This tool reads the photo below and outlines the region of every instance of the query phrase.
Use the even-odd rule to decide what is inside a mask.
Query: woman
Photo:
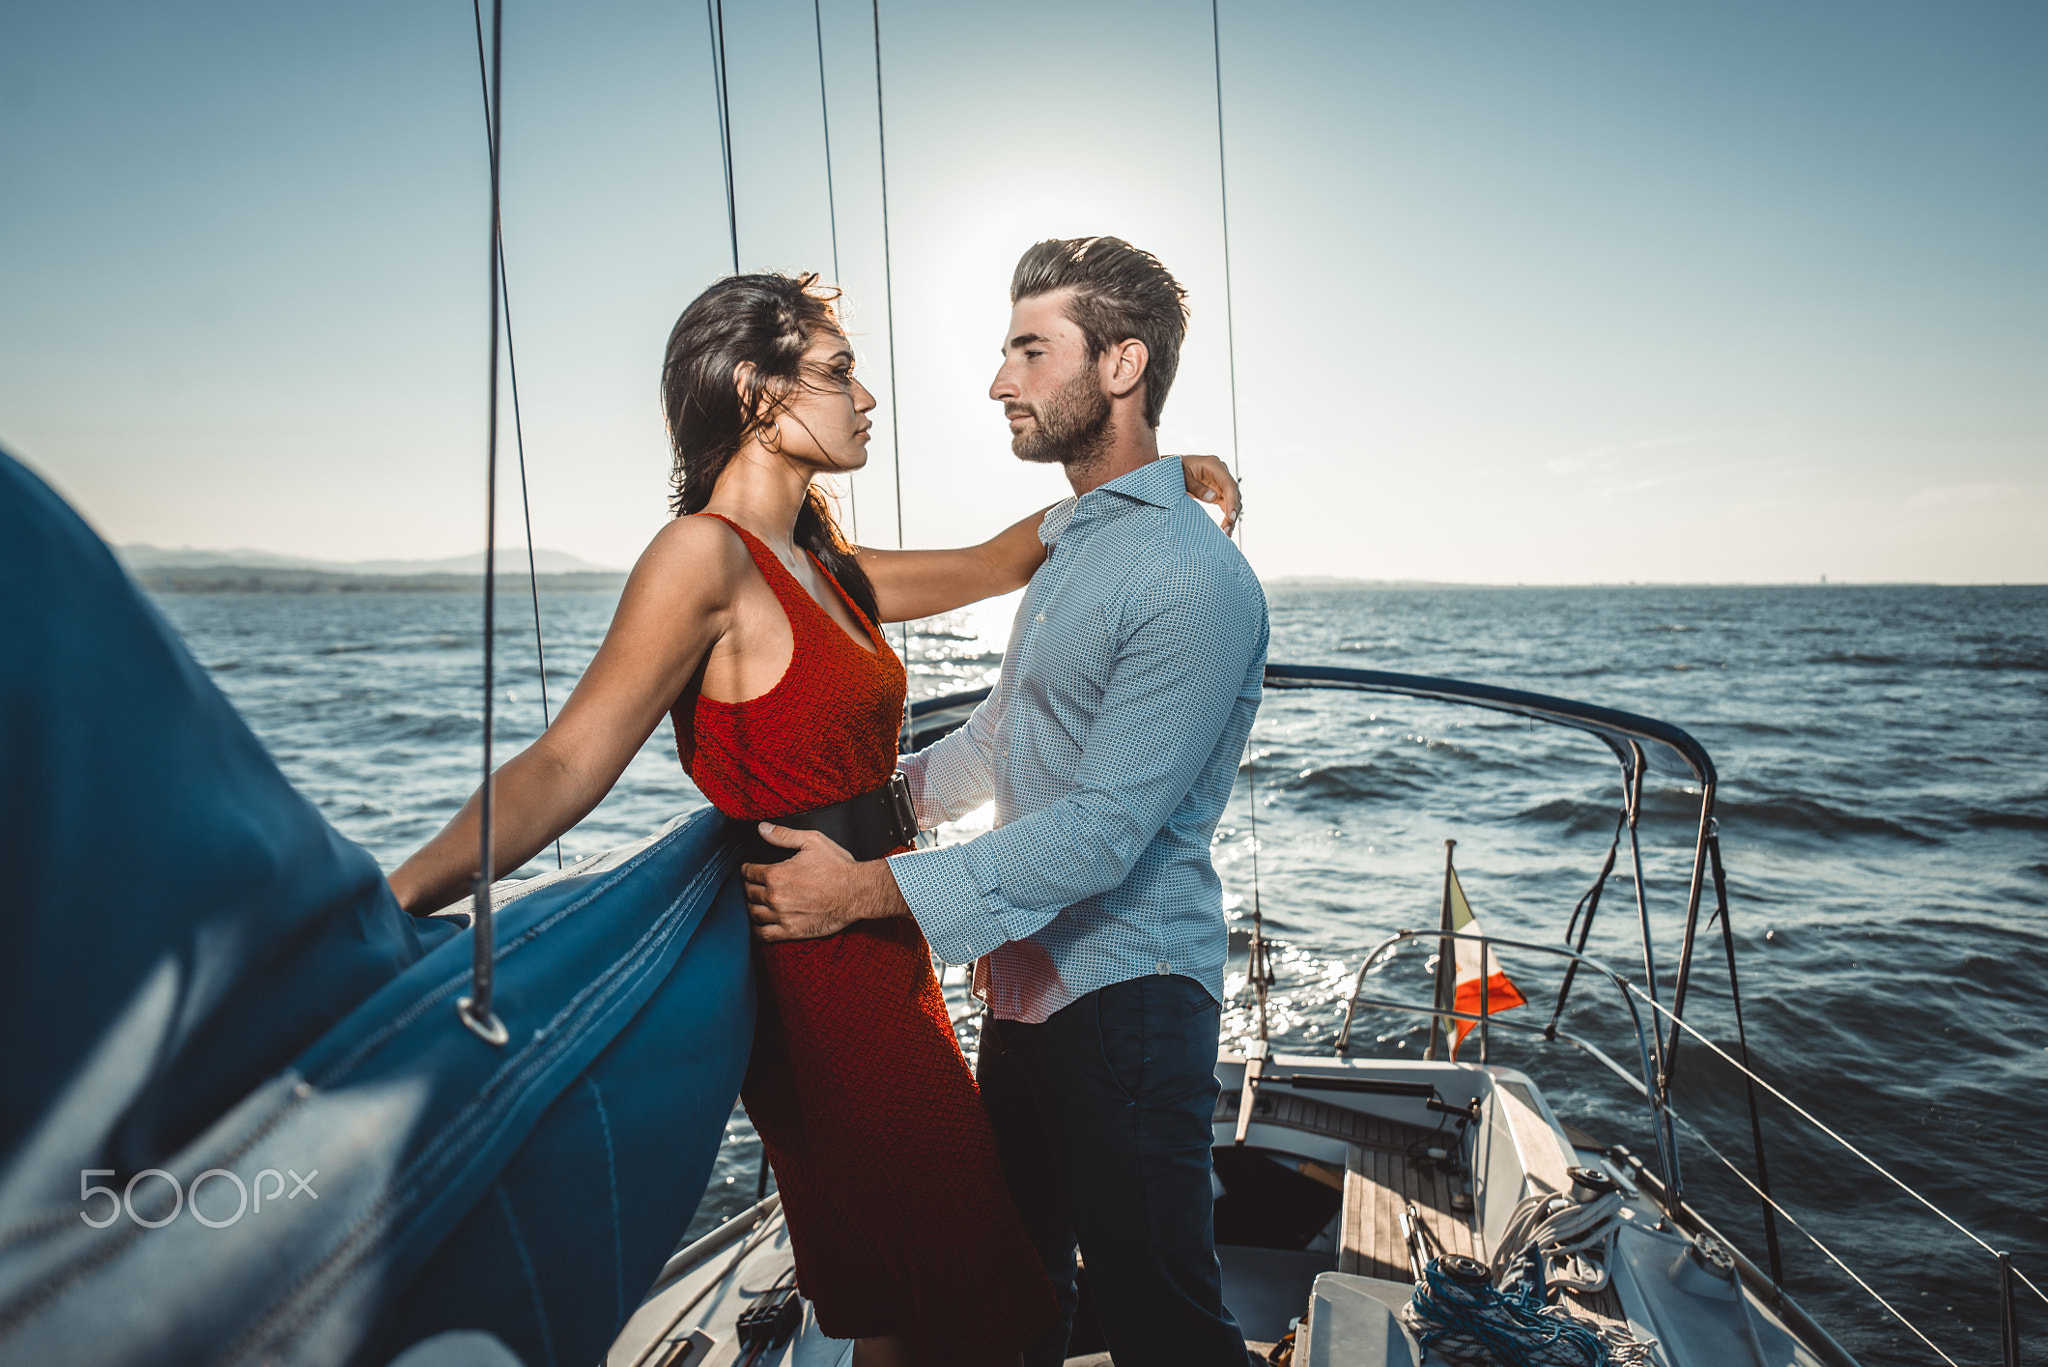
[[[502,870],[521,866],[598,804],[665,713],[673,716],[680,758],[699,788],[725,814],[751,822],[813,811],[884,789],[894,769],[906,674],[877,624],[932,615],[1023,585],[1044,556],[1035,513],[983,545],[951,551],[877,552],[845,543],[813,478],[863,467],[874,399],[853,376],[854,359],[827,292],[811,276],[753,275],[723,279],[689,306],[669,337],[662,392],[675,461],[675,520],[659,532],[632,571],[601,649],[548,732],[496,773],[494,846]],[[1054,1314],[1053,1294],[1005,1192],[990,1131],[914,921],[866,922],[827,940],[756,947],[759,1019],[743,1097],[779,1180],[801,1286],[828,1335],[857,1339],[857,1367],[1009,1363]],[[390,878],[402,906],[427,912],[461,898],[476,870],[476,798]],[[1233,512],[1236,490],[1219,461],[1190,460],[1189,485]]]

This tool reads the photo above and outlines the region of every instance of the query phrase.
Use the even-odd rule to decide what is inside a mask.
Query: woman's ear
[[[752,396],[757,368],[753,362],[742,360],[735,366],[733,377],[736,393],[744,422],[751,422],[755,416],[753,410]]]

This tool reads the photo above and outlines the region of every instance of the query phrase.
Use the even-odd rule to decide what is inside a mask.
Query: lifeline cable
[[[473,887],[471,995],[457,999],[457,1010],[467,1027],[492,1045],[503,1045],[510,1037],[493,1012],[494,926],[491,903],[493,796],[492,774],[494,597],[499,349],[499,264],[500,155],[502,143],[502,0],[494,0],[491,62],[488,82],[492,96],[488,283],[490,300],[487,442],[487,494],[483,621],[483,706],[482,785],[480,789],[479,872]]]
[[[1680,1029],[1749,1078],[1763,1090],[1973,1243],[1995,1258],[1999,1251],[1921,1193],[1768,1081],[1746,1067],[1690,1023],[1673,1017],[1669,1010],[1651,999],[1636,984],[1624,982],[1627,991],[1652,1008],[1653,1013],[1668,1018],[1675,1030]]]
[[[1212,0],[1212,52],[1214,56],[1218,159],[1226,313],[1226,338],[1231,409],[1232,473],[1241,483],[1238,405],[1234,355],[1234,312],[1232,299],[1223,92],[1221,73],[1219,0]],[[1255,994],[1258,1039],[1267,1040],[1267,992],[1273,981],[1263,936],[1260,888],[1256,782],[1256,745],[1248,734],[1246,763],[1253,889],[1253,931],[1249,953],[1248,972]],[[1243,540],[1241,507],[1236,525],[1240,552]]]
[[[1862,1290],[1952,1367],[1959,1367],[1955,1359],[1948,1355],[1911,1320],[1805,1226],[1789,1211],[1764,1192],[1711,1142],[1706,1134],[1684,1117],[1672,1112],[1677,1123],[1688,1131],[1705,1150],[1725,1167],[1734,1178],[1747,1187],[1805,1238]]]
[[[536,650],[544,731],[551,725],[551,710],[548,696],[543,634],[537,584],[537,572],[523,441],[523,433],[508,282],[502,247],[502,218],[497,219],[495,229],[497,248],[497,283],[504,314],[506,360],[512,401],[521,498],[529,567],[529,582],[536,636]],[[485,63],[480,0],[472,0],[488,147],[494,160],[497,152],[491,106],[491,82]],[[558,869],[564,864],[560,838],[554,842]]]

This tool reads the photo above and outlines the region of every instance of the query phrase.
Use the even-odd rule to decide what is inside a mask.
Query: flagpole
[[[1480,942],[1481,961],[1480,970],[1480,1013],[1479,1030],[1481,1037],[1479,1062],[1483,1065],[1489,1063],[1490,1041],[1489,1021],[1490,1009],[1489,983],[1491,974],[1490,967],[1489,943],[1483,937]]]
[[[1445,873],[1440,914],[1440,938],[1435,984],[1435,1002],[1439,1011],[1453,1009],[1454,997],[1447,994],[1447,986],[1455,983],[1454,941],[1448,937],[1453,930],[1451,893],[1452,853],[1456,843],[1455,839],[1445,839]],[[1444,1030],[1444,1016],[1432,1014],[1426,1060],[1435,1061],[1440,1058],[1440,1043]]]

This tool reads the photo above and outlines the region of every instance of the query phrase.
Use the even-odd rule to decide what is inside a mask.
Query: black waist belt
[[[873,860],[916,841],[918,828],[906,776],[898,771],[882,786],[860,796],[814,810],[770,819],[774,825],[822,832],[848,851],[857,860]],[[757,821],[728,818],[728,833],[740,848],[743,862],[761,864],[781,862],[797,851],[770,844],[760,836]]]

